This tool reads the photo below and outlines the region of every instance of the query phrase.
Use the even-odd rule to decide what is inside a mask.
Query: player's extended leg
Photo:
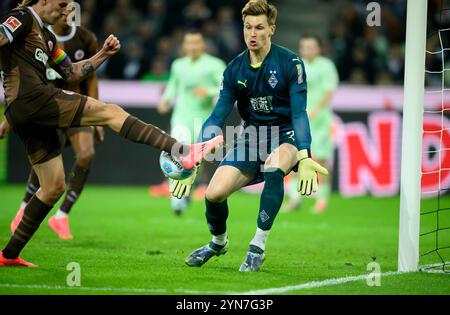
[[[254,178],[254,174],[250,173],[244,172],[232,166],[224,165],[217,169],[207,188],[205,201],[206,205],[206,217],[208,226],[212,236],[212,241],[208,244],[194,251],[187,257],[185,261],[187,265],[192,266],[199,267],[208,261],[211,257],[225,254],[228,248],[228,243],[226,229],[226,221],[228,217],[228,209],[227,200],[228,196],[246,185]]]
[[[202,160],[208,154],[219,146],[223,141],[223,137],[219,136],[207,142],[188,145],[184,145],[179,142],[168,134],[152,124],[148,124],[127,113],[127,112],[117,105],[111,104],[106,104],[92,98],[88,98],[81,118],[81,126],[87,126],[96,125],[107,126],[123,137],[131,141],[138,143],[145,144],[163,151],[170,152],[172,155],[177,156],[185,168],[191,169]]]
[[[257,229],[254,237],[250,243],[247,255],[239,270],[244,272],[251,271],[259,271],[265,258],[264,254],[265,246],[268,236],[282,203],[284,194],[284,178],[298,162],[296,156],[297,148],[291,144],[285,143],[272,152],[266,161],[264,167],[264,179],[265,183],[261,196],[259,212],[257,222]]]
[[[62,239],[73,239],[72,233],[70,233],[69,220],[68,216],[73,206],[78,199],[86,183],[89,173],[91,164],[95,154],[94,139],[94,135],[93,130],[77,130],[72,134],[68,135],[69,140],[75,153],[76,159],[69,176],[67,186],[65,198],[56,214],[49,219],[48,224],[58,235]]]
[[[15,217],[11,223],[10,227],[13,234],[22,218],[26,205],[27,205],[35,193],[36,193],[40,186],[38,178],[36,174],[33,169],[32,167],[31,169],[27,183],[26,191],[24,197],[22,201],[19,209]]]
[[[5,248],[0,253],[0,266],[25,266],[34,267],[35,265],[26,262],[19,258],[19,255],[36,231],[49,212],[64,192],[65,188],[63,163],[61,155],[41,164],[36,164],[33,167],[39,179],[41,187],[31,199],[26,207],[21,221]]]

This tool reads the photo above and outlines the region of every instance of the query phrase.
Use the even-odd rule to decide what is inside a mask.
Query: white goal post
[[[402,146],[400,196],[400,214],[398,260],[398,272],[418,271],[419,262],[420,205],[421,193],[422,134],[424,103],[424,92],[427,21],[427,0],[407,1],[407,16],[405,58],[404,92]]]

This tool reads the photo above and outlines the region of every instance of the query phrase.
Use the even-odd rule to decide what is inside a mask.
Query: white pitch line
[[[22,289],[45,290],[67,290],[78,291],[101,292],[106,292],[139,293],[157,293],[162,294],[172,292],[186,294],[198,294],[196,295],[205,294],[222,294],[225,292],[207,291],[186,290],[180,289],[169,290],[167,289],[157,289],[135,288],[126,288],[104,287],[82,287],[84,286],[77,287],[45,285],[32,285],[14,284],[10,284],[0,283],[0,288]]]
[[[150,289],[128,288],[124,288],[102,287],[75,287],[63,286],[41,285],[33,285],[11,284],[4,284],[0,283],[0,288],[24,289],[47,290],[67,290],[80,291],[103,292],[123,292],[146,293],[164,293],[168,291],[164,289]]]
[[[377,275],[376,273],[369,274],[339,278],[329,279],[321,281],[314,281],[306,283],[276,288],[271,288],[255,290],[244,292],[236,292],[230,294],[239,295],[260,295],[279,294],[286,293],[292,291],[309,289],[323,287],[336,285],[364,280],[370,277]],[[399,275],[409,273],[407,272],[398,272],[390,271],[388,272],[380,273],[381,277],[386,277],[395,275]],[[442,266],[442,264],[432,264],[419,267],[419,269],[433,268]],[[421,272],[434,273],[444,273],[443,271],[433,270],[421,270]],[[449,264],[449,262],[445,262],[445,266]]]
[[[364,280],[368,278],[377,275],[376,273],[362,275],[328,279],[321,281],[314,281],[301,284],[275,288],[270,288],[239,292],[208,291],[177,289],[172,290],[166,289],[127,288],[101,287],[74,287],[62,286],[40,285],[32,285],[14,284],[0,283],[0,288],[23,289],[46,290],[69,290],[78,291],[101,292],[144,293],[152,293],[167,294],[171,292],[182,294],[205,295],[265,295],[286,293],[292,291],[310,289],[336,285]],[[440,266],[443,264],[436,264],[432,265],[420,266],[421,272],[432,273],[439,273],[446,274],[442,271],[436,270],[422,270],[425,268],[431,268]],[[390,271],[379,274],[383,277],[412,273],[413,272],[398,272]],[[445,262],[447,266],[450,262]]]
[[[290,291],[301,290],[316,288],[330,286],[363,280],[374,276],[378,274],[374,273],[372,274],[367,274],[356,276],[352,276],[340,278],[329,279],[321,281],[314,281],[301,284],[275,288],[262,289],[244,292],[234,293],[232,294],[247,295],[261,295],[280,294],[290,292]],[[387,272],[379,274],[383,277],[402,274],[405,272]]]

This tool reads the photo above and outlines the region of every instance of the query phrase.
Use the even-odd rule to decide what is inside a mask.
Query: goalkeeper
[[[170,110],[170,101],[176,98],[176,104],[171,119],[171,135],[179,141],[186,143],[194,143],[200,131],[202,123],[206,120],[212,111],[214,99],[219,93],[219,87],[222,74],[226,66],[224,62],[220,59],[205,53],[206,45],[202,32],[193,28],[185,33],[183,41],[183,49],[185,56],[174,61],[171,68],[170,78],[158,109],[161,114],[167,114]],[[172,198],[172,209],[175,214],[179,215],[189,206],[189,199],[187,197],[179,199],[177,198]],[[153,191],[159,187],[164,187],[163,184],[151,188]]]
[[[229,248],[226,225],[229,211],[227,200],[232,193],[243,187],[264,181],[265,185],[261,195],[256,232],[250,243],[246,257],[239,271],[259,271],[265,257],[265,247],[268,236],[283,200],[284,190],[284,177],[298,167],[298,191],[303,195],[309,195],[318,189],[317,172],[327,176],[328,171],[311,159],[311,139],[309,123],[306,108],[306,76],[303,63],[296,54],[282,47],[271,43],[271,38],[275,31],[276,8],[264,0],[248,1],[242,12],[244,27],[244,39],[248,49],[236,57],[227,67],[224,73],[220,96],[213,112],[202,127],[201,139],[205,140],[220,132],[236,101],[241,116],[244,121],[244,129],[234,146],[227,154],[208,185],[205,199],[207,224],[212,235],[212,241],[191,253],[186,259],[186,264],[190,266],[201,266],[214,256],[225,254]],[[195,178],[195,174],[188,179],[176,182],[171,191],[174,196],[181,197],[188,193]],[[267,158],[260,153],[263,149],[270,153]],[[269,128],[266,133],[262,128]]]

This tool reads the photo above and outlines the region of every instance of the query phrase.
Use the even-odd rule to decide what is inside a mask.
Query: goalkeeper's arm
[[[308,195],[318,190],[318,183],[317,172],[318,172],[324,175],[328,175],[328,171],[317,163],[311,159],[311,154],[310,150],[311,140],[309,121],[306,110],[306,89],[293,94],[291,94],[291,103],[292,125],[294,129],[297,147],[299,150],[297,154],[297,160],[299,161],[298,170],[298,183],[297,190],[303,195]]]

